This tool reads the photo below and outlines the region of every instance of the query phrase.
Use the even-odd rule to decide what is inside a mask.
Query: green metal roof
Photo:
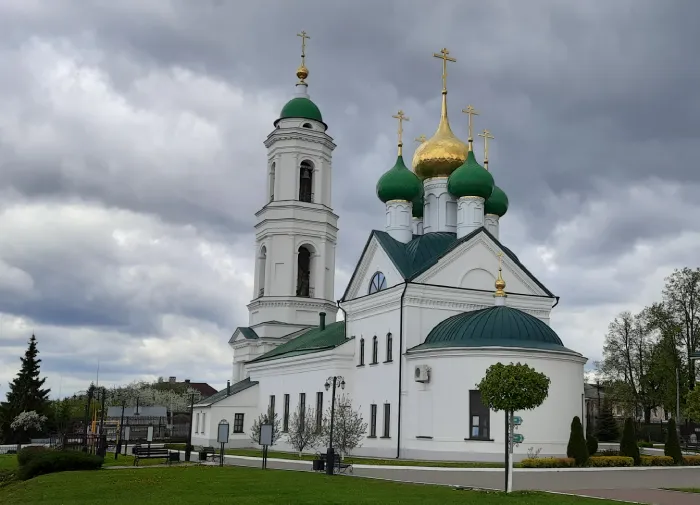
[[[382,247],[405,280],[410,281],[434,265],[444,256],[457,246],[472,239],[480,233],[484,233],[527,275],[550,297],[556,297],[547,288],[532,275],[511,250],[504,246],[487,230],[482,227],[460,239],[456,239],[456,234],[445,232],[435,232],[422,235],[414,235],[414,239],[405,244],[394,239],[386,232],[373,230],[360,257],[362,258],[373,237],[376,237]],[[344,300],[353,281],[360,263],[359,261],[343,296]]]
[[[311,119],[319,122],[323,122],[322,116],[320,111],[316,104],[306,97],[295,97],[286,103],[282,109],[279,119],[290,118],[298,118]]]
[[[497,186],[494,185],[493,191],[490,197],[485,201],[484,214],[493,214],[501,217],[506,214],[509,206],[509,202],[507,196],[503,190]]]
[[[249,388],[258,384],[257,380],[252,382],[249,376],[248,378],[231,385],[229,390],[225,388],[211,396],[204,399],[195,404],[199,406],[209,406],[222,400],[230,396],[232,396]]]
[[[240,331],[244,338],[249,339],[258,339],[259,337],[253,328],[249,327],[238,327],[237,330]]]
[[[434,327],[428,335],[424,343],[410,350],[419,350],[436,348],[469,347],[512,347],[559,351],[578,354],[564,346],[561,340],[551,327],[541,320],[520,310],[505,306],[495,306],[489,308],[457,314],[443,321]]]
[[[482,166],[477,162],[474,153],[470,149],[466,161],[462,165],[452,172],[448,180],[448,191],[454,196],[459,198],[464,196],[479,197],[487,199],[491,196],[494,188],[494,180],[492,175]]]
[[[345,321],[341,321],[328,324],[322,331],[319,326],[312,328],[286,343],[281,345],[257,358],[251,361],[252,363],[316,352],[333,348],[338,346],[348,341],[345,335]]]
[[[394,166],[381,176],[376,186],[376,192],[379,199],[385,203],[392,200],[400,200],[411,201],[420,197],[423,191],[421,181],[412,171],[407,168],[401,155],[399,155]]]

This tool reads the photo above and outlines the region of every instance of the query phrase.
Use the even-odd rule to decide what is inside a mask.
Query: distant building
[[[191,388],[200,393],[203,399],[204,398],[211,396],[217,393],[217,390],[207,383],[201,382],[191,382],[190,379],[186,379],[182,382],[178,382],[176,376],[170,376],[166,384],[180,387],[185,388]]]

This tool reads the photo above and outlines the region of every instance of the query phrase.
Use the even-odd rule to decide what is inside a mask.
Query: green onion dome
[[[482,166],[476,160],[473,151],[470,150],[465,162],[451,174],[448,180],[448,191],[457,198],[466,196],[477,197],[488,199],[492,194],[494,187],[494,180],[491,174]]]
[[[382,175],[377,184],[376,189],[378,198],[385,203],[392,200],[402,200],[411,202],[422,195],[422,185],[420,179],[410,170],[405,165],[402,155],[398,155],[395,166]]]
[[[502,189],[494,185],[493,191],[490,197],[485,201],[484,214],[493,214],[502,217],[507,212],[509,204],[508,197]]]
[[[316,104],[306,97],[295,97],[286,103],[282,109],[279,119],[292,118],[299,118],[315,120],[319,122],[323,122],[322,115]]]

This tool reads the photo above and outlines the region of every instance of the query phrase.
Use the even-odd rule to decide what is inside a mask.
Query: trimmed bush
[[[651,442],[645,441],[641,441],[641,440],[637,442],[638,447],[641,448],[653,448],[653,443]]]
[[[571,458],[528,458],[521,461],[520,466],[523,468],[567,468],[575,466],[575,460]]]
[[[37,456],[47,452],[47,451],[51,450],[43,446],[29,446],[21,449],[17,454],[17,458],[19,466],[24,466]]]
[[[689,466],[700,466],[700,456],[683,456],[682,460],[684,465]]]
[[[589,456],[592,456],[597,453],[598,449],[598,438],[593,435],[589,435],[586,440],[587,447]]]
[[[572,421],[571,426],[570,438],[567,447],[567,457],[575,459],[577,466],[584,466],[589,456],[588,450],[583,431],[583,428],[579,417],[575,416]]]
[[[620,444],[620,456],[625,456],[633,458],[634,464],[639,466],[640,462],[640,452],[637,443],[634,425],[631,418],[626,418],[622,438]]]
[[[630,467],[634,466],[634,460],[632,457],[618,456],[595,456],[589,458],[587,466],[592,467]]]
[[[76,451],[47,451],[41,454],[37,454],[25,465],[20,467],[17,476],[20,480],[27,480],[37,476],[47,474],[65,471],[88,470],[99,470],[104,460],[100,457]]]
[[[664,446],[664,454],[672,458],[676,464],[682,464],[683,459],[675,421],[672,417],[668,422],[667,427],[667,435],[666,442]]]
[[[640,458],[641,466],[674,466],[675,463],[672,457],[668,456],[653,456],[641,455]]]
[[[620,456],[620,450],[608,449],[606,450],[602,450],[596,455],[601,456]]]

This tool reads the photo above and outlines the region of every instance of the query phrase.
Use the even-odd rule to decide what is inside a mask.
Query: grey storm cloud
[[[8,0],[0,5],[0,308],[5,323],[0,329],[0,355],[20,352],[27,332],[37,329],[47,369],[83,381],[100,352],[111,356],[106,368],[115,380],[188,371],[193,354],[204,377],[221,385],[228,374],[226,340],[235,327],[247,321],[248,282],[253,266],[253,214],[263,202],[266,153],[262,143],[282,105],[293,93],[299,54],[298,30],[309,31],[309,90],[338,146],[334,154],[334,207],[340,218],[336,292],[340,295],[371,229],[383,226],[383,208],[375,196],[374,183],[396,158],[394,113],[401,107],[411,119],[405,129],[409,156],[415,136],[434,133],[439,115],[440,65],[431,54],[446,46],[459,61],[448,68],[450,119],[456,134],[466,138],[466,119],[459,110],[471,103],[480,111],[475,127],[494,132],[490,164],[497,182],[508,194],[512,207],[503,221],[502,239],[549,288],[563,297],[551,320],[567,344],[597,359],[607,320],[619,310],[649,303],[672,268],[692,264],[700,246],[697,194],[700,184],[695,147],[700,136],[700,75],[695,64],[700,3],[621,0],[616,2],[406,1],[369,2],[286,1],[53,1]],[[138,352],[155,356],[141,371],[134,369],[129,357]]]

